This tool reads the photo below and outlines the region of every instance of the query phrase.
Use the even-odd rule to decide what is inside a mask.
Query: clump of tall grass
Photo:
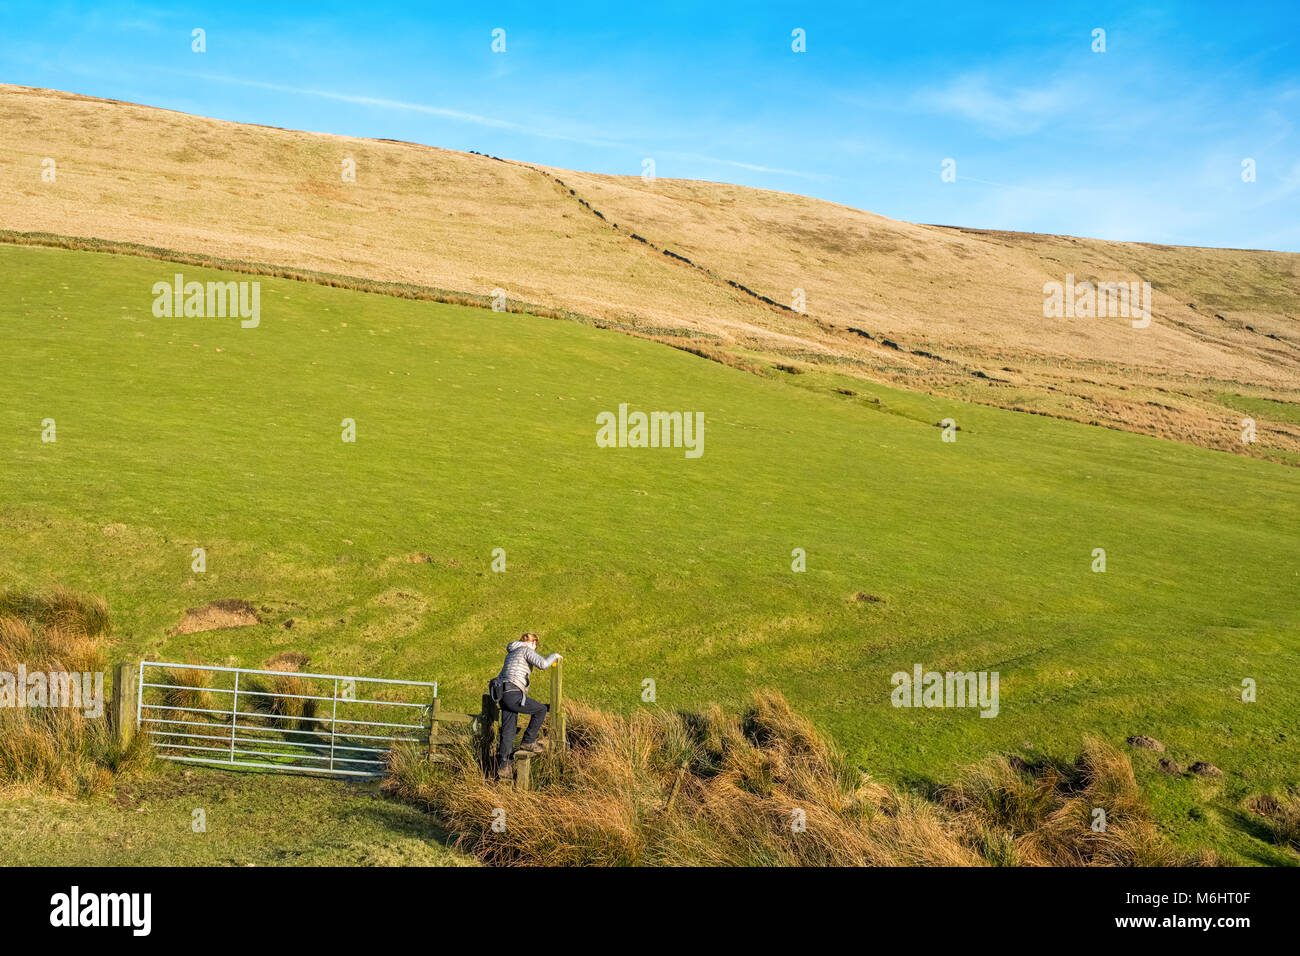
[[[1264,794],[1250,798],[1246,804],[1248,809],[1264,818],[1273,842],[1278,845],[1300,850],[1300,790],[1290,789],[1281,797],[1271,794]]]
[[[124,750],[108,727],[107,711],[100,717],[86,717],[83,708],[59,707],[0,707],[0,788],[29,787],[83,795],[107,792],[112,786],[114,775],[142,765],[147,760],[145,743],[141,738]],[[11,591],[0,593],[0,671],[14,676],[22,666],[29,673],[104,673],[108,670],[105,647],[108,638],[109,616],[103,600],[59,589],[45,593],[28,594]],[[15,693],[25,693],[27,688],[14,686]]]
[[[1034,766],[1000,756],[992,757],[964,772],[956,782],[940,791],[939,801],[962,817],[976,822],[981,841],[997,851],[984,855],[1004,865],[1076,866],[1091,865],[1128,866],[1167,866],[1214,862],[1210,856],[1186,856],[1161,839],[1138,787],[1128,756],[1095,737],[1084,737],[1082,753],[1071,763],[1044,762]]]
[[[186,718],[186,711],[215,710],[213,696],[210,689],[212,685],[212,672],[198,667],[179,669],[166,668],[160,675],[162,687],[158,688],[161,705],[170,708],[174,708],[178,718]],[[195,719],[195,715],[190,714],[187,719]]]
[[[107,635],[109,628],[109,615],[106,603],[96,596],[80,595],[63,588],[56,588],[50,591],[32,593],[9,590],[0,593],[0,618],[14,618],[58,630],[67,635],[94,639]]]
[[[424,807],[459,837],[460,845],[490,863],[506,865],[961,865],[1185,862],[1165,848],[1142,808],[1126,757],[1092,740],[1072,773],[1017,771],[1008,764],[989,763],[932,799],[870,780],[776,692],[760,692],[741,715],[727,715],[717,706],[690,713],[641,709],[629,719],[568,702],[569,748],[533,757],[532,791],[520,791],[485,778],[472,739],[466,734],[440,750],[442,761],[430,762],[418,747],[394,749],[385,788]],[[1106,806],[1115,823],[1103,834],[1091,830],[1091,806]],[[498,807],[505,811],[505,830],[492,829]]]
[[[321,728],[316,718],[318,701],[309,698],[321,695],[314,682],[293,672],[301,670],[308,664],[309,658],[300,652],[288,651],[278,653],[267,660],[264,669],[277,673],[264,675],[249,684],[256,693],[249,697],[253,709],[267,715],[265,721],[268,726],[281,730],[314,732]]]
[[[217,713],[207,713],[226,709],[230,701],[221,699],[227,696],[213,690],[213,672],[196,666],[178,669],[168,668],[150,676],[158,680],[157,697],[161,710],[146,709],[145,717],[158,720],[156,734],[159,743],[169,747],[212,747],[220,745],[222,738],[229,736],[229,719]]]

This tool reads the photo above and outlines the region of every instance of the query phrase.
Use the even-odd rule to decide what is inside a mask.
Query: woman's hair
[[[538,638],[536,634],[531,632],[526,632],[521,636],[520,641],[526,641],[537,642]]]

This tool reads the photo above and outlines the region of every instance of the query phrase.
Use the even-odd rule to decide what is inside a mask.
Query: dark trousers
[[[531,716],[521,744],[526,745],[536,741],[541,730],[548,710],[548,705],[527,697],[519,689],[511,689],[504,693],[500,704],[501,710],[501,732],[498,753],[498,766],[505,767],[512,752],[519,713]]]

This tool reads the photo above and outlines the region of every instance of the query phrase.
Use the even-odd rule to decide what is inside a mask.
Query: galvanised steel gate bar
[[[164,760],[369,777],[381,775],[389,751],[399,742],[427,746],[438,683],[430,682],[165,662],[141,661],[139,671],[136,726],[150,725],[152,745]],[[418,723],[401,722],[404,708],[417,710]],[[317,681],[331,681],[330,695],[315,693]],[[357,685],[375,685],[364,698],[357,695]],[[377,699],[418,694],[421,700]],[[316,715],[329,703],[328,717]],[[217,686],[229,674],[230,687]]]

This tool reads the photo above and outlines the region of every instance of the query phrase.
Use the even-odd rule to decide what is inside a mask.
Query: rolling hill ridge
[[[1300,463],[1300,254],[1190,248],[910,224],[808,197],[717,183],[584,173],[388,140],[368,140],[239,124],[55,91],[0,85],[0,124],[7,142],[0,167],[7,194],[0,223],[8,242],[131,244],[250,270],[310,270],[326,281],[389,283],[444,298],[481,302],[502,289],[514,308],[568,316],[652,338],[764,375],[792,375],[808,388],[854,393],[854,380],[879,382],[967,401],[1104,425],[1293,464]],[[1075,282],[1148,282],[1153,290],[1153,323],[1136,330],[1127,318],[1045,318],[1044,284]],[[1255,419],[1258,442],[1242,442],[1242,419]],[[354,183],[340,176],[344,159],[355,163]],[[52,183],[41,176],[47,158],[57,171]]]

